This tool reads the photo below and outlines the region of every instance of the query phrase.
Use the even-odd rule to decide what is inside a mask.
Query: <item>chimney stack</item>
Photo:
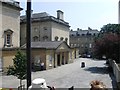
[[[63,14],[64,14],[61,10],[57,10],[57,18],[63,20],[64,20],[64,18]]]

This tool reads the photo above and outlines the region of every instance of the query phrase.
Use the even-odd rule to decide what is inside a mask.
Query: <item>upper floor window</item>
[[[85,36],[85,34],[82,34],[82,36]]]
[[[85,46],[82,44],[81,47],[82,48]]]
[[[90,42],[89,47],[90,48],[92,48],[92,44]]]
[[[80,35],[77,31],[76,36],[80,36]]]
[[[95,32],[93,35],[94,36],[96,36]]]
[[[71,47],[73,47],[73,44],[71,44]]]
[[[48,41],[48,36],[44,36],[43,39],[43,41]]]
[[[9,45],[10,45],[11,41],[11,35],[10,34],[6,34],[6,44]]]
[[[71,34],[71,36],[74,36],[74,34]]]
[[[38,39],[40,38],[38,36],[34,36],[33,39],[34,42],[39,41]]]
[[[64,38],[62,37],[60,39],[62,42]]]
[[[88,33],[85,35],[90,36],[91,36],[91,33]]]
[[[43,27],[44,30],[47,30],[47,27]]]
[[[36,28],[34,28],[34,31],[37,32],[39,30]]]
[[[68,42],[68,38],[65,38],[65,42],[67,43]]]
[[[11,47],[12,45],[12,37],[13,31],[9,29],[7,30],[5,30],[4,33],[5,37],[4,38],[4,46]]]
[[[58,41],[58,36],[56,36],[55,39],[55,41]]]

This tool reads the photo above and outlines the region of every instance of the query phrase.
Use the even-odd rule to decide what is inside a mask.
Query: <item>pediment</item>
[[[11,33],[12,35],[13,31],[10,29],[8,29],[3,32],[5,33]]]
[[[57,51],[64,51],[62,50],[66,51],[70,51],[70,47],[65,43],[63,43],[60,45],[59,46],[56,50]]]

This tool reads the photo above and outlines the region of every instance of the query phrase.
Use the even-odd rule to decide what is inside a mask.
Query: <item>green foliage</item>
[[[9,75],[13,75],[17,77],[17,78],[21,80],[26,79],[27,68],[27,64],[26,55],[20,51],[17,51],[17,55],[16,53],[14,60],[13,58],[13,66],[10,66],[8,69],[7,75],[8,74]]]
[[[95,57],[100,58],[102,58],[103,54],[104,55],[108,58],[116,60],[116,62],[118,62],[119,64],[120,60],[120,24],[106,24],[108,25],[104,25],[101,29],[99,36],[95,39],[94,48],[93,52]]]
[[[120,24],[106,24],[108,25],[104,25],[101,29],[100,33],[102,34],[105,33],[103,34],[108,33],[113,33],[120,34]]]

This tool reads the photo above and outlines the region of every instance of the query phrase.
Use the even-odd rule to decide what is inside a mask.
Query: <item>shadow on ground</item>
[[[118,88],[116,80],[114,74],[113,76],[113,72],[109,72],[109,76],[110,76],[113,89],[114,90],[118,90]]]
[[[90,67],[83,70],[88,71],[92,72],[91,73],[104,74],[109,74],[109,75],[111,79],[112,87],[113,87],[112,90],[118,90],[117,83],[113,74],[113,71],[112,73],[110,69],[109,71],[109,68],[105,66],[106,67]]]
[[[106,67],[91,67],[84,69],[86,71],[90,71],[92,73],[105,74],[109,74],[108,68]]]

